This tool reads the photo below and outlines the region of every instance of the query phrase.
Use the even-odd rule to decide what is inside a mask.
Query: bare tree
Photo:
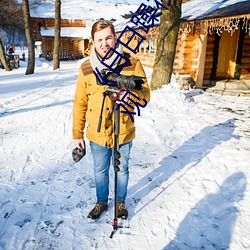
[[[29,1],[27,0],[22,0],[22,4],[24,21],[25,31],[26,39],[28,46],[28,63],[25,75],[33,74],[34,73],[35,63],[35,54],[34,43],[32,35],[31,23],[30,18]]]
[[[5,51],[4,50],[4,45],[3,47],[1,36],[0,38],[0,59],[1,63],[6,71],[10,71],[11,69],[6,59]]]
[[[6,69],[4,70],[9,71],[11,70],[10,66],[7,61],[4,46],[4,42],[10,43],[14,43],[14,38],[16,34],[21,34],[23,29],[22,23],[23,25],[22,12],[21,5],[15,0],[0,0],[0,29],[2,29],[4,36],[0,37],[0,59],[2,66]]]
[[[170,83],[173,66],[178,35],[181,13],[181,6],[182,0],[163,0],[163,5],[168,7],[168,3],[171,2],[170,6],[169,6],[168,10],[162,8],[162,14],[160,20],[160,32],[158,41],[156,54],[153,71],[151,84],[150,85],[152,90],[159,88],[164,84]]]
[[[61,0],[55,0],[55,24],[54,41],[53,58],[53,70],[60,68],[59,47],[60,49],[60,37],[61,19]]]
[[[10,33],[7,35],[10,35],[12,33],[16,33],[21,31],[23,27],[22,25],[23,21],[23,18],[21,4],[16,0],[0,0],[0,20],[1,20],[0,24],[0,28],[4,30],[5,32]]]

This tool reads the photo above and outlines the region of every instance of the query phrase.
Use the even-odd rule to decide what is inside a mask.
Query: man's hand
[[[78,139],[74,140],[74,145],[79,148],[80,147],[85,148],[85,143],[83,139]]]
[[[86,154],[85,143],[83,139],[76,139],[78,140],[74,140],[74,145],[75,143],[76,148],[73,149],[72,154],[73,159],[75,162],[79,162],[85,155]]]
[[[128,102],[128,99],[130,95],[131,94],[127,93],[127,90],[123,90],[119,92],[117,98],[118,103],[120,103],[120,102],[124,96],[125,95],[126,95],[124,99],[123,100],[124,102]]]

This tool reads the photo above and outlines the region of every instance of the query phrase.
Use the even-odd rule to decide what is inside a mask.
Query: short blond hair
[[[99,31],[108,27],[110,28],[114,36],[115,36],[115,30],[114,26],[110,21],[104,20],[100,20],[98,21],[93,24],[91,32],[91,37],[93,41],[94,39],[94,34]]]

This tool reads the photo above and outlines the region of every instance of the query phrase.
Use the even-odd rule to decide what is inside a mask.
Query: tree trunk
[[[0,39],[0,59],[1,63],[6,71],[11,71],[11,69],[7,62],[5,53],[3,44],[2,43],[1,36]]]
[[[160,28],[158,41],[156,54],[153,71],[151,84],[150,85],[152,90],[156,89],[161,88],[163,84],[167,84],[170,83],[174,60],[179,28],[181,13],[181,6],[182,0],[172,0],[168,10],[162,8],[162,14],[160,18]],[[163,0],[163,5],[168,6],[169,0]]]
[[[60,35],[61,11],[61,0],[55,0],[55,26],[54,41],[53,58],[53,70],[60,68],[59,47],[60,49]]]
[[[30,18],[29,1],[27,0],[22,0],[22,6],[24,18],[25,34],[28,47],[28,63],[25,75],[33,74],[34,73],[35,63],[35,56],[34,43],[32,35],[32,30]]]

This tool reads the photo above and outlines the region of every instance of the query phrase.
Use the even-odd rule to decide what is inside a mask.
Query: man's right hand
[[[85,143],[83,139],[78,139],[74,140],[74,145],[79,148],[80,147],[85,148]]]
[[[72,154],[73,159],[75,162],[79,162],[85,155],[86,154],[85,143],[83,139],[76,139],[78,140],[74,140],[74,145],[75,143],[76,148],[73,149]]]

